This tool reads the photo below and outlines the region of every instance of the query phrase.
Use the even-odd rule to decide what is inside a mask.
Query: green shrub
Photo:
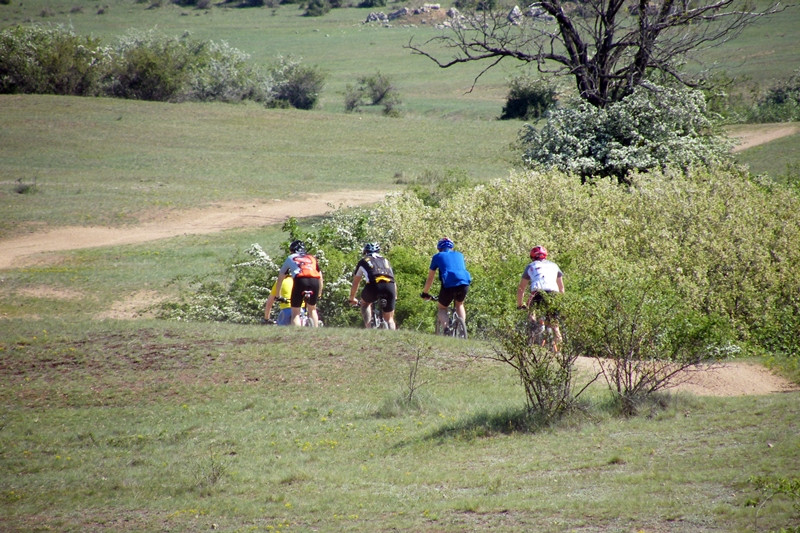
[[[28,93],[91,96],[100,93],[100,80],[103,76],[109,59],[105,50],[99,48],[99,40],[87,37],[80,37],[64,27],[33,26],[23,26],[19,25],[0,31],[0,93]]]
[[[271,84],[271,96],[268,105],[272,107],[282,107],[289,106],[299,109],[309,110],[316,106],[320,93],[324,86],[325,75],[315,67],[306,67],[301,65],[299,60],[281,57],[270,70]]]
[[[108,75],[108,95],[121,98],[157,101],[179,101],[188,99],[187,89],[190,83],[192,70],[201,45],[190,42],[186,36],[182,38],[170,38],[158,35],[153,32],[136,32],[123,37],[114,47],[115,57]]]
[[[329,12],[331,8],[330,2],[327,0],[309,0],[307,6],[304,16],[316,17],[317,16],[322,16]]]
[[[501,120],[515,119],[532,120],[537,120],[543,117],[546,113],[557,105],[557,94],[555,88],[547,81],[525,75],[521,75],[512,79],[510,83],[510,89],[500,117]]]
[[[624,414],[635,414],[642,401],[673,384],[675,376],[687,368],[700,363],[726,357],[739,351],[734,344],[730,326],[721,317],[696,310],[679,295],[673,283],[664,277],[653,278],[646,270],[642,271],[634,265],[619,265],[617,272],[586,273],[579,276],[572,291],[566,295],[562,311],[568,324],[567,345],[569,351],[599,358],[602,376],[619,401]]]
[[[730,160],[729,144],[722,135],[715,132],[713,124],[707,116],[704,97],[701,92],[679,89],[661,88],[656,91],[640,88],[633,94],[618,102],[601,109],[582,102],[552,111],[541,131],[530,125],[525,125],[520,138],[524,162],[534,168],[544,169],[553,168],[579,175],[584,181],[596,177],[614,177],[624,182],[630,172],[675,167],[687,170],[695,166],[713,166]]]
[[[165,319],[207,321],[219,321],[250,324],[259,323],[263,315],[263,307],[276,276],[280,265],[268,255],[264,251],[259,245],[254,244],[242,254],[237,254],[227,271],[222,274],[223,281],[216,279],[175,280],[182,285],[182,296],[177,300],[164,303],[159,307],[158,316]]]
[[[750,122],[783,122],[800,120],[800,70],[796,70],[789,79],[769,89],[765,95],[761,98],[750,116]]]
[[[442,171],[425,170],[422,174],[407,182],[408,188],[412,192],[427,206],[437,207],[446,199],[452,197],[455,192],[469,186],[471,182],[465,170],[461,169],[446,169]]]
[[[356,86],[348,85],[345,94],[345,111],[352,112],[357,110],[364,105],[383,106],[383,114],[393,117],[396,113],[396,108],[401,102],[397,89],[388,77],[378,72],[373,75],[367,75],[359,77],[358,82]]]
[[[259,102],[269,101],[271,88],[269,84],[269,78],[254,67],[248,64],[249,55],[231,47],[226,43],[216,43],[212,41],[204,44],[202,48],[202,54],[197,58],[196,67],[191,73],[187,97],[192,100],[234,102],[245,100],[251,100]]]
[[[434,307],[418,298],[437,239],[449,235],[464,254],[474,280],[467,299],[468,327],[474,338],[490,338],[515,316],[515,291],[532,245],[545,244],[565,274],[566,336],[580,343],[582,352],[603,355],[599,347],[608,340],[610,328],[636,328],[640,337],[615,340],[615,354],[636,354],[635,362],[657,354],[672,363],[769,351],[787,357],[800,357],[796,332],[800,323],[800,248],[800,200],[792,190],[773,184],[768,186],[728,169],[654,172],[630,175],[631,185],[623,188],[610,179],[583,185],[572,176],[556,172],[521,172],[488,184],[458,188],[433,207],[411,192],[393,195],[371,210],[341,210],[302,233],[294,224],[286,227],[292,237],[302,237],[322,260],[326,288],[321,308],[327,325],[358,324],[358,315],[345,306],[353,270],[364,242],[379,241],[395,268],[400,296],[396,316],[399,327],[432,331]],[[635,398],[638,389],[619,391],[626,398]]]
[[[308,110],[315,105],[323,86],[324,76],[314,68],[302,66],[299,61],[281,59],[266,72],[248,64],[249,56],[225,43],[203,42],[191,39],[188,33],[177,39],[153,32],[133,32],[122,37],[113,46],[101,47],[98,40],[78,37],[64,28],[49,28],[38,26],[17,26],[0,33],[0,92],[88,95],[104,95],[122,98],[176,102],[191,100],[236,102],[246,99],[261,102],[274,107],[295,107]]]
[[[554,352],[530,342],[527,329],[509,325],[497,330],[493,344],[494,355],[489,357],[515,368],[525,392],[528,409],[533,412],[542,420],[547,423],[555,421],[571,410],[575,405],[578,397],[582,391],[575,392],[575,369],[574,365],[577,355],[569,350],[563,349],[558,352]]]

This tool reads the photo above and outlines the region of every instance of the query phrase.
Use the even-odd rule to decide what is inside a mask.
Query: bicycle
[[[308,290],[303,292],[303,301],[305,305],[301,306],[300,317],[300,322],[302,327],[314,327],[313,321],[308,314],[306,306],[309,299],[312,295],[313,291]],[[318,318],[318,327],[322,327],[323,324],[322,320]]]
[[[563,335],[559,323],[557,313],[548,313],[540,320],[536,313],[536,308],[533,304],[535,294],[530,296],[527,305],[523,305],[520,309],[527,309],[526,323],[528,331],[529,342],[533,345],[547,347],[551,352],[559,352],[559,346],[563,341]]]
[[[380,298],[372,304],[372,310],[370,322],[370,327],[374,329],[390,329],[389,323],[383,318],[383,308],[386,304],[386,299]]]
[[[303,305],[300,311],[300,323],[302,327],[314,327],[312,319],[307,312],[306,305]],[[312,291],[303,291],[303,300],[304,304],[308,304],[306,303],[313,293]],[[271,325],[276,324],[276,321],[272,319],[266,320],[262,318],[262,323],[270,324]],[[279,296],[275,301],[282,303],[288,303],[287,299]],[[322,320],[318,320],[319,327],[323,326]]]
[[[390,329],[389,323],[383,318],[383,308],[386,304],[386,298],[380,298],[372,304],[372,311],[368,326],[369,329]],[[360,310],[363,318],[365,310],[366,309],[359,304],[353,304],[352,307]]]
[[[455,302],[454,300],[448,308],[448,321],[443,329],[437,315],[435,329],[435,333],[438,335],[448,336],[456,338],[467,339],[467,330],[465,322],[457,313],[455,309]],[[428,298],[433,301],[438,302],[438,296],[435,296],[424,293],[420,296],[424,298]]]

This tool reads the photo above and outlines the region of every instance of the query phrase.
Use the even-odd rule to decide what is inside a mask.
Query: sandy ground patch
[[[730,361],[711,365],[692,366],[675,378],[676,385],[668,390],[672,392],[684,392],[699,396],[710,396],[725,397],[751,395],[763,395],[775,393],[791,392],[800,390],[799,386],[773,373],[768,369],[758,364],[740,361]],[[584,357],[578,357],[576,364],[578,370],[591,375],[599,372],[599,365],[596,359]]]
[[[203,208],[162,214],[136,226],[116,228],[102,227],[65,227],[0,241],[0,270],[58,261],[58,257],[36,257],[41,254],[87,248],[140,243],[182,235],[207,234],[235,228],[257,227],[282,223],[290,217],[298,218],[321,215],[331,210],[329,206],[355,206],[375,203],[385,198],[386,191],[367,190],[363,191],[339,191],[334,193],[312,194],[303,199],[286,201],[276,200],[259,202],[237,203],[232,202],[218,203]]]
[[[738,152],[763,144],[770,142],[783,137],[795,134],[798,130],[798,127],[789,125],[769,125],[765,126],[754,126],[750,129],[738,131],[731,134],[732,138],[740,142],[734,147],[733,151]]]
[[[116,302],[108,309],[101,312],[96,315],[96,319],[110,319],[127,320],[141,318],[153,318],[155,315],[153,307],[162,301],[166,299],[166,296],[155,291],[151,290],[142,290],[130,295],[124,299]]]

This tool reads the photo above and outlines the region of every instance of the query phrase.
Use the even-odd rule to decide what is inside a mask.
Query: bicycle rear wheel
[[[467,331],[465,321],[461,317],[456,315],[453,320],[452,325],[450,329],[450,333],[453,337],[458,338],[467,339]]]

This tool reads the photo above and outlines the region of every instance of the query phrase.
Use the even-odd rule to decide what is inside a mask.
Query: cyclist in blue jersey
[[[466,268],[463,255],[459,252],[454,250],[454,242],[448,238],[443,238],[438,241],[437,246],[438,253],[432,257],[427,278],[421,295],[423,299],[432,299],[429,293],[438,269],[441,286],[438,298],[438,319],[443,328],[448,322],[447,308],[454,300],[456,313],[462,320],[466,321],[466,314],[464,303],[471,281],[471,276]]]

